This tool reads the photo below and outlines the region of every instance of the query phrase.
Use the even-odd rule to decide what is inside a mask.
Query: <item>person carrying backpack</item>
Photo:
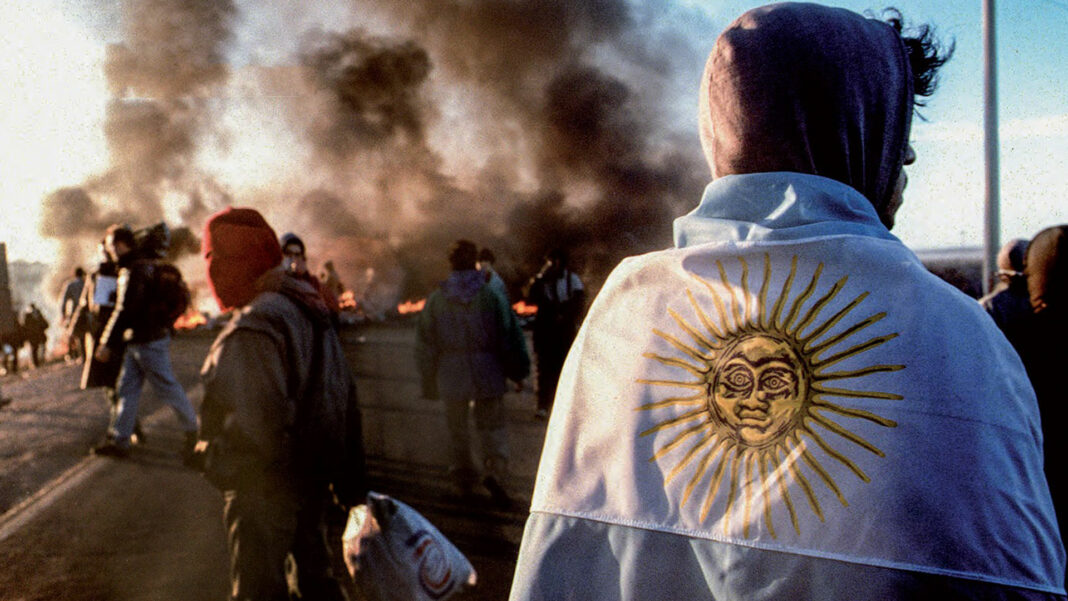
[[[181,458],[187,463],[192,457],[198,427],[196,413],[183,388],[174,375],[170,354],[170,333],[178,308],[183,312],[188,303],[188,292],[175,267],[161,262],[153,255],[158,253],[140,251],[133,231],[126,225],[113,225],[106,230],[105,249],[119,267],[116,305],[105,327],[94,355],[97,360],[106,363],[125,348],[117,387],[118,409],[110,422],[106,439],[93,449],[93,454],[121,458],[128,456],[138,413],[140,396],[146,379],[153,385],[160,400],[174,408],[186,434]]]
[[[227,208],[209,218],[202,241],[209,283],[221,310],[235,309],[233,318],[213,343],[201,372],[204,390],[197,458],[201,458],[206,478],[223,493],[225,523],[230,556],[231,600],[291,599],[286,573],[290,557],[295,568],[299,599],[345,600],[344,588],[335,575],[330,547],[325,537],[328,512],[361,504],[366,496],[361,426],[354,381],[325,301],[311,282],[282,268],[282,250],[272,228],[257,211],[249,208]]]

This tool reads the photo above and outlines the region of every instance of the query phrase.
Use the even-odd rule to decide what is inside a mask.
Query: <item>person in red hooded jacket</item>
[[[306,280],[285,272],[277,236],[259,213],[250,208],[227,208],[212,216],[205,227],[203,246],[210,286],[221,310],[234,310],[232,319],[212,345],[201,372],[204,387],[198,452],[207,478],[225,494],[224,516],[230,554],[231,598],[237,600],[288,599],[292,593],[286,575],[287,556],[294,560],[300,599],[345,599],[344,589],[334,575],[332,556],[325,537],[327,513],[338,504],[344,507],[362,503],[365,490],[361,431],[355,386],[328,308],[317,290]]]

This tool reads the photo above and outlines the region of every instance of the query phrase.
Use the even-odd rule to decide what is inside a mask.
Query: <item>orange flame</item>
[[[527,304],[525,301],[521,300],[512,305],[512,307],[516,314],[521,317],[532,317],[537,313],[538,309],[537,305]]]
[[[339,308],[343,310],[348,309],[357,309],[357,303],[354,291],[350,290],[345,290],[338,298]]]
[[[422,311],[426,302],[426,298],[415,301],[405,301],[397,305],[397,312],[402,315],[416,313]]]
[[[189,310],[178,318],[174,323],[173,326],[175,330],[189,330],[197,328],[199,326],[207,324],[207,318],[202,314],[193,310]]]

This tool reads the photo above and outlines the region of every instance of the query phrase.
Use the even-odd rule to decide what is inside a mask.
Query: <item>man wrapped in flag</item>
[[[1064,599],[1065,556],[1043,471],[1042,438],[1035,396],[1017,354],[978,304],[932,275],[890,231],[906,184],[903,167],[916,159],[908,142],[915,98],[933,93],[936,70],[948,57],[925,27],[914,37],[903,36],[900,14],[884,22],[836,8],[786,2],[744,13],[716,40],[701,86],[701,137],[714,176],[697,208],[674,223],[676,248],[627,259],[611,274],[591,308],[561,374],[512,590],[511,600],[842,599]]]

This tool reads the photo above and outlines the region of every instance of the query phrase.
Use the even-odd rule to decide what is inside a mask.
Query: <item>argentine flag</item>
[[[978,304],[929,273],[915,256],[882,226],[868,200],[848,186],[819,176],[784,173],[725,176],[709,185],[699,208],[676,222],[676,248],[625,260],[607,279],[575,341],[560,380],[513,585],[511,600],[876,599],[997,598],[1007,592],[1039,600],[1063,595],[1065,556],[1043,472],[1041,435],[1036,399],[1017,355]]]

